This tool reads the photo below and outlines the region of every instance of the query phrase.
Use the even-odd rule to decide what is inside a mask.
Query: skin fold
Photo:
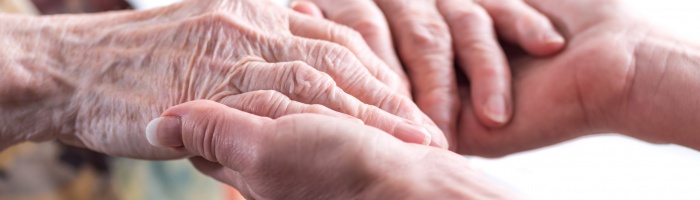
[[[326,18],[357,30],[376,54],[402,76],[404,68],[412,86],[414,100],[420,108],[430,116],[447,135],[453,150],[457,147],[457,126],[460,110],[462,106],[459,97],[455,65],[465,72],[471,84],[470,89],[472,100],[470,104],[481,123],[489,127],[496,128],[504,126],[510,121],[514,109],[513,105],[511,71],[505,55],[499,43],[499,37],[505,40],[519,45],[529,53],[538,56],[546,56],[554,54],[564,47],[565,41],[544,15],[520,0],[483,0],[479,1],[463,0],[300,0],[292,2],[292,8],[299,12],[312,16]]]
[[[264,115],[259,116],[240,111],[212,101],[199,100],[172,107],[163,113],[162,117],[150,123],[149,139],[154,143],[167,148],[176,148],[199,157],[189,159],[198,170],[218,180],[238,188],[247,199],[424,199],[428,198],[451,199],[516,199],[509,192],[489,180],[469,165],[468,160],[445,149],[402,142],[378,129],[350,120],[318,114],[293,114],[276,118]]]
[[[354,31],[323,20],[311,18],[266,1],[225,0],[208,2],[190,1],[154,10],[117,12],[89,15],[65,15],[38,17],[3,15],[0,20],[6,28],[0,29],[0,41],[6,48],[1,49],[0,71],[5,75],[5,83],[0,86],[0,112],[0,134],[9,140],[0,141],[0,149],[22,141],[43,141],[57,138],[67,143],[84,147],[111,155],[153,159],[166,159],[186,156],[179,152],[153,148],[145,142],[143,134],[147,122],[171,106],[198,99],[209,99],[249,112],[275,112],[280,115],[294,113],[328,113],[332,110],[341,112],[343,116],[360,119],[366,124],[377,127],[407,142],[426,143],[446,148],[446,141],[442,132],[411,100],[394,89],[400,80],[386,65],[369,51],[363,51],[364,44],[351,41],[363,40]],[[257,7],[270,7],[261,10]]]
[[[501,128],[491,128],[482,124],[470,106],[465,106],[460,118],[459,153],[496,157],[553,144],[584,135],[614,131],[643,140],[656,143],[673,143],[700,150],[700,134],[696,132],[700,97],[691,92],[700,89],[700,46],[659,31],[633,14],[620,1],[598,0],[529,0],[524,1],[546,15],[556,24],[569,42],[561,53],[550,57],[540,57],[531,55],[521,49],[505,47],[513,73],[515,108],[512,122]],[[468,165],[467,160],[456,153],[431,147],[402,143],[384,134],[364,134],[377,130],[349,120],[341,120],[326,116],[303,114],[270,119],[250,116],[232,108],[226,108],[214,102],[200,101],[180,105],[169,109],[149,124],[152,143],[161,147],[174,148],[198,156],[191,159],[194,165],[202,172],[242,190],[249,199],[282,199],[286,198],[317,199],[339,198],[356,199],[516,199],[509,192],[487,180]],[[470,105],[470,88],[464,85],[460,96],[466,105]],[[344,134],[350,125],[356,128],[352,134]]]
[[[333,19],[326,5],[306,11],[313,16],[305,16],[264,1],[224,0],[203,2],[189,1],[155,10],[44,17],[0,16],[0,23],[12,28],[0,28],[0,56],[0,74],[4,75],[0,89],[0,149],[19,142],[56,139],[111,155],[150,159],[188,158],[199,171],[236,188],[251,199],[518,199],[474,169],[461,154],[496,157],[537,148],[596,133],[617,132],[649,142],[677,144],[700,150],[698,128],[700,97],[694,91],[700,90],[700,46],[660,31],[627,10],[625,5],[616,0],[513,0],[503,4],[482,0],[471,15],[454,14],[450,1],[422,1],[407,8],[389,0],[372,2],[374,12],[386,16],[384,35],[397,40],[396,62],[405,62],[412,48],[404,40],[416,39],[413,44],[436,46],[413,51],[414,66],[429,66],[419,73],[405,63],[409,75],[404,77],[391,59],[393,46],[372,42],[365,31],[355,31],[318,18],[321,13]],[[495,33],[516,45],[476,46],[487,52],[502,51],[502,54],[460,53],[456,36],[453,19],[471,19],[482,28],[465,38],[495,37]],[[541,25],[555,27],[567,43],[559,53],[545,56],[527,43],[543,34],[525,34],[531,19]],[[498,125],[484,120],[482,100],[496,90],[510,96],[509,121]],[[497,90],[482,87],[474,81],[473,58],[495,63],[507,57],[499,67],[481,67],[502,72],[482,83],[496,82]],[[435,66],[451,66],[454,55],[470,82],[457,85],[458,73]],[[461,102],[461,108],[438,117],[423,104],[427,101],[449,111]],[[444,87],[442,100],[420,100],[423,92]],[[433,146],[414,144],[427,141],[406,133],[430,134]],[[407,97],[406,79],[411,82],[418,106]],[[412,24],[408,18],[389,19],[406,12],[423,20]],[[452,152],[447,149],[447,140],[440,130],[451,130]],[[485,14],[490,14],[496,30],[486,28]],[[406,27],[407,37],[388,27]],[[493,16],[508,16],[525,21],[509,20]],[[418,73],[426,76],[425,80],[416,81]],[[437,126],[420,109],[435,119]]]
[[[689,74],[695,74],[692,70],[695,45],[659,31],[626,8],[621,1],[588,0],[584,1],[513,0],[509,1],[477,1],[481,6],[492,15],[497,28],[508,19],[513,20],[512,28],[498,31],[499,35],[512,43],[503,45],[512,74],[514,108],[511,121],[501,127],[496,128],[483,121],[474,91],[478,86],[472,82],[463,82],[459,86],[462,105],[459,117],[455,117],[457,132],[455,146],[457,153],[493,157],[497,157],[550,145],[587,135],[602,133],[617,132],[650,142],[677,143],[678,139],[669,140],[675,134],[665,134],[663,140],[656,135],[665,131],[661,127],[677,129],[684,126],[645,122],[673,119],[688,122],[697,117],[691,114],[672,116],[670,111],[677,108],[656,109],[662,105],[684,105],[694,101],[677,99],[678,94],[670,92],[696,85],[692,80],[680,79],[667,84],[668,69],[676,69],[680,67],[667,65],[672,64],[684,66],[685,73],[675,72],[677,77],[685,77]],[[527,42],[527,34],[517,34],[525,27],[538,19],[532,10],[542,14],[557,27],[567,41],[566,47],[555,55],[547,56],[533,47],[538,46]],[[300,7],[312,7],[316,4],[297,4],[297,11],[313,15],[312,9]],[[514,16],[524,16],[524,20],[514,20]],[[679,88],[661,89],[674,84]],[[661,117],[651,115],[669,112]],[[650,93],[650,88],[660,88]],[[329,13],[325,12],[328,18],[333,19]],[[665,96],[664,101],[655,100]],[[320,10],[323,3],[318,3]]]

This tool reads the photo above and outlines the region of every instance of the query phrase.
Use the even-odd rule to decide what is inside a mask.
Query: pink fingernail
[[[174,148],[179,148],[183,146],[181,132],[181,123],[179,118],[173,117],[159,117],[149,122],[146,128],[146,137],[149,143],[154,146]]]
[[[503,123],[507,122],[505,98],[501,95],[491,95],[493,96],[489,97],[487,101],[483,111],[486,116],[492,120],[499,123]]]
[[[430,144],[432,138],[428,131],[425,128],[418,126],[405,123],[400,123],[402,124],[398,124],[395,130],[395,136],[400,139],[406,142],[426,145]]]
[[[564,43],[565,41],[565,39],[559,34],[555,32],[550,31],[546,31],[541,37],[541,41],[546,44],[557,44]]]

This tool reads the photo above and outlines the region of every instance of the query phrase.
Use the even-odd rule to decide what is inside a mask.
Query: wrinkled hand
[[[56,32],[46,37],[66,38],[55,51],[52,64],[61,63],[63,73],[57,73],[75,94],[71,102],[74,124],[66,124],[63,131],[70,134],[61,135],[61,140],[112,155],[163,159],[183,156],[180,152],[154,149],[144,142],[142,132],[148,121],[170,106],[197,99],[210,99],[249,112],[262,110],[279,114],[304,112],[319,113],[328,110],[309,104],[318,104],[362,120],[366,124],[377,127],[407,142],[421,143],[430,142],[432,133],[433,145],[445,146],[446,142],[440,130],[409,99],[394,91],[401,81],[380,60],[362,49],[363,45],[345,46],[363,40],[354,32],[328,22],[299,14],[266,1],[223,0],[219,1],[190,1],[156,10],[119,12],[85,16],[59,16],[39,19],[39,24],[52,24],[48,30]],[[270,89],[277,92],[256,92]]]
[[[481,125],[474,113],[474,107],[464,106],[459,125],[459,152],[492,157],[499,156],[549,145],[589,134],[611,132],[611,124],[621,124],[617,119],[624,115],[634,78],[635,68],[634,51],[638,43],[649,32],[645,26],[625,9],[618,0],[526,0],[527,3],[544,13],[560,27],[568,42],[568,47],[558,55],[548,58],[542,58],[514,52],[509,54],[514,75],[514,90],[515,108],[512,122],[503,128],[494,129]],[[467,88],[463,88],[463,103],[469,106],[470,100]]]
[[[258,116],[247,113],[210,101],[201,100],[186,103],[169,109],[150,123],[146,133],[151,143],[160,146],[179,149],[196,156],[190,160],[198,170],[218,180],[236,187],[247,199],[515,199],[509,193],[491,182],[470,166],[465,158],[444,149],[406,143],[400,141],[379,130],[354,121],[314,114],[299,114],[280,117],[268,115]]]
[[[499,1],[495,0],[481,0],[476,2],[469,0],[308,0],[316,4],[318,8],[306,1],[297,1],[292,6],[297,11],[315,16],[325,15],[328,19],[348,26],[360,32],[370,46],[391,68],[400,73],[404,64],[413,88],[413,96],[418,106],[431,117],[448,136],[448,140],[455,141],[456,125],[460,108],[453,59],[465,71],[471,83],[472,104],[480,121],[488,127],[500,127],[508,122],[512,113],[511,74],[503,52],[500,47],[496,34],[507,40],[518,44],[532,54],[542,56],[553,54],[563,47],[564,40],[555,30],[547,18],[520,0]],[[397,43],[398,57],[392,41]]]

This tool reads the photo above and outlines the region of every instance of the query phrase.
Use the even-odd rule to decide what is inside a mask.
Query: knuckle
[[[473,57],[476,55],[482,56],[480,55],[486,56],[501,55],[500,49],[495,42],[480,40],[477,38],[471,39],[465,38],[464,40],[455,44],[455,48],[459,51],[462,57],[466,58]]]
[[[448,21],[450,21],[453,26],[466,27],[464,28],[472,27],[475,25],[480,25],[486,23],[491,23],[491,19],[486,11],[481,8],[477,6],[471,6],[469,7],[465,7],[456,11],[452,14],[446,17]]]
[[[479,74],[474,74],[487,80],[490,79],[498,78],[499,76],[503,74],[501,69],[497,67],[493,66],[474,66],[476,72],[474,72]],[[473,83],[476,84],[480,84],[478,83]]]
[[[191,109],[190,113],[194,113],[191,123],[183,123],[184,128],[189,129],[191,134],[182,135],[185,137],[191,137],[184,141],[191,141],[191,148],[193,148],[204,157],[210,159],[215,159],[216,153],[213,147],[215,141],[217,140],[219,127],[224,123],[224,116],[220,113],[216,107],[204,104],[195,104]]]
[[[447,54],[451,54],[452,42],[452,38],[446,24],[442,21],[430,21],[419,24],[412,24],[406,32],[402,33],[403,37],[400,43],[402,49],[404,49],[403,53],[407,53],[408,60],[412,59],[416,59],[424,55]]]
[[[301,62],[293,62],[287,68],[292,88],[290,92],[292,95],[301,98],[307,98],[316,99],[319,95],[326,94],[332,91],[335,87],[335,83],[332,78],[326,74],[324,74],[311,67],[305,63]],[[313,95],[310,97],[307,95]]]
[[[334,43],[323,42],[319,44],[320,46],[322,58],[320,65],[321,67],[325,67],[330,70],[330,69],[338,67],[348,63],[354,63],[359,62],[355,58],[353,53],[345,47]]]
[[[343,45],[351,47],[357,45],[358,42],[364,42],[363,38],[362,40],[362,36],[357,30],[341,25],[334,25],[330,26],[331,41],[333,41]]]
[[[436,46],[443,47],[451,42],[451,37],[448,32],[446,25],[440,22],[428,22],[416,27],[408,33],[408,36],[414,44],[421,47],[425,47]]]
[[[337,27],[335,28],[339,36],[340,34],[341,38],[343,36],[349,40],[351,40],[347,42],[351,42],[354,40],[358,40],[362,38],[362,34],[355,29],[354,29],[344,26],[339,25],[334,27]]]
[[[384,24],[377,20],[365,19],[361,19],[352,24],[351,27],[355,30],[362,36],[365,38],[376,37],[378,36],[386,33],[385,26]]]

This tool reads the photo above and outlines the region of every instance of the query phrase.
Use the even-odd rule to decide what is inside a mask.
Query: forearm
[[[633,82],[628,93],[628,103],[623,122],[623,131],[632,136],[652,142],[667,143],[673,143],[700,150],[700,46],[694,45],[688,42],[668,37],[649,37],[645,41],[641,42],[635,52],[636,60],[636,65]]]
[[[495,199],[520,199],[519,197],[507,189],[489,179],[477,169],[473,168],[467,159],[457,154],[443,150],[433,149],[416,162],[408,165],[392,165],[383,173],[384,177],[381,182],[377,182],[367,189],[366,193],[370,194],[359,199]],[[398,156],[397,159],[406,159],[406,156]],[[422,151],[417,151],[421,153],[414,152],[414,155],[421,155]],[[383,163],[388,163],[385,159]]]
[[[72,119],[68,108],[73,91],[73,87],[60,70],[61,60],[56,59],[59,52],[55,51],[56,43],[47,36],[52,29],[47,27],[42,18],[23,16],[0,15],[0,33],[0,43],[3,48],[0,49],[0,73],[3,77],[0,81],[0,150],[17,143],[24,141],[40,141],[47,140],[64,132],[69,132]]]

